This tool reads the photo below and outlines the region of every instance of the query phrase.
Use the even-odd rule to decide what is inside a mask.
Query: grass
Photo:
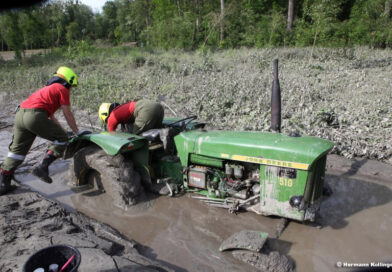
[[[282,132],[287,133],[294,130],[301,133],[326,138],[336,143],[333,152],[348,157],[362,157],[392,162],[392,98],[390,73],[392,66],[391,50],[372,50],[364,48],[336,49],[315,49],[313,58],[309,58],[311,49],[284,48],[280,49],[241,49],[212,52],[203,50],[191,52],[177,51],[156,51],[126,48],[126,47],[101,49],[91,48],[81,45],[78,50],[62,52],[56,49],[50,54],[32,57],[24,60],[22,64],[1,60],[0,65],[0,93],[6,93],[10,101],[17,103],[26,98],[30,93],[43,85],[60,65],[69,65],[78,73],[80,85],[72,94],[73,109],[86,109],[90,112],[96,112],[101,102],[122,102],[141,97],[157,101],[159,94],[166,97],[166,103],[180,115],[197,114],[202,119],[221,129],[250,130],[269,130],[270,122],[270,99],[273,59],[279,58],[280,85],[282,90]]]

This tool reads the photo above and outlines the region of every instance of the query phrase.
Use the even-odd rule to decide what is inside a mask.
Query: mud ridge
[[[11,272],[21,270],[28,257],[40,249],[49,246],[57,244],[66,244],[78,248],[82,256],[82,261],[78,271],[135,271],[139,270],[148,271],[173,271],[160,262],[144,256],[136,249],[137,243],[126,238],[108,225],[103,224],[80,213],[69,213],[56,202],[43,198],[40,194],[30,191],[27,187],[20,185],[11,194],[0,196],[0,271]]]

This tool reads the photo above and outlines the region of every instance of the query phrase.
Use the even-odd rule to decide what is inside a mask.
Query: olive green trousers
[[[23,162],[37,135],[54,143],[49,147],[55,157],[61,157],[68,143],[68,137],[65,131],[56,123],[50,119],[48,119],[46,112],[40,109],[26,109],[20,108],[15,116],[14,123],[14,128],[12,141],[9,147],[8,155],[1,168],[8,171],[13,170]]]
[[[135,102],[134,119],[133,117],[134,122],[130,124],[126,124],[126,131],[135,134],[139,134],[150,129],[157,128],[162,128],[162,123],[164,116],[164,109],[160,103],[153,102],[146,100],[139,100]]]

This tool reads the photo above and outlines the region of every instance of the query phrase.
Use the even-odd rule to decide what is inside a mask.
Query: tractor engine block
[[[208,191],[208,195],[218,198],[232,197],[242,199],[244,200],[259,193],[260,191],[260,171],[258,165],[247,163],[226,163],[224,167],[224,171],[221,169],[207,166],[197,165],[193,165],[189,167],[188,176],[188,188],[196,188]]]

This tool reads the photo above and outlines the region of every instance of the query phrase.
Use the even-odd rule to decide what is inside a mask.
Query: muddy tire
[[[100,181],[98,185],[90,184],[98,188],[111,196],[115,205],[124,209],[137,203],[138,199],[144,193],[141,184],[141,177],[134,169],[132,161],[127,160],[121,155],[111,156],[106,154],[103,150],[96,146],[88,146],[79,150],[74,156],[71,162],[68,170],[70,186],[77,187],[89,184],[92,179],[88,176],[99,174],[98,179]]]

